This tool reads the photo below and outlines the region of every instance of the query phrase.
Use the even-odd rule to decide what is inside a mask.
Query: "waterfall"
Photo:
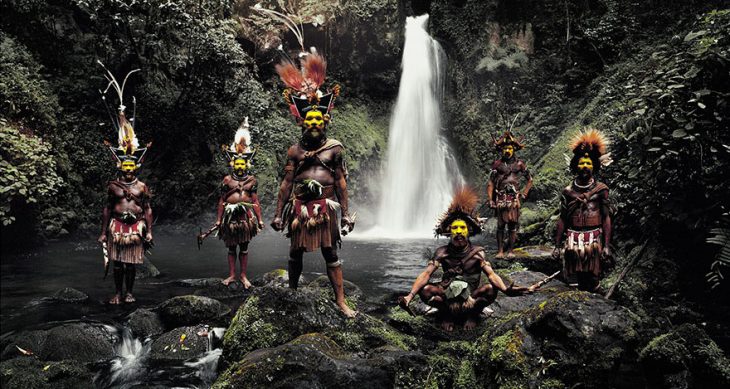
[[[402,72],[396,105],[390,122],[387,157],[385,164],[381,198],[376,227],[372,234],[393,237],[416,236],[423,237],[432,235],[436,220],[449,204],[455,186],[463,183],[463,178],[450,152],[446,141],[441,134],[441,109],[444,86],[445,55],[439,44],[426,31],[429,15],[406,18],[405,41],[402,60]]]

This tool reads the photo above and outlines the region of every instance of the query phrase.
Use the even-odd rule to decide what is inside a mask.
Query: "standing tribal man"
[[[234,141],[226,151],[232,170],[231,174],[224,177],[221,187],[221,195],[218,202],[216,225],[219,229],[218,234],[228,249],[228,256],[229,276],[221,282],[226,286],[235,280],[236,247],[240,247],[238,256],[240,263],[240,280],[245,289],[251,288],[251,284],[247,277],[248,251],[249,242],[264,226],[257,191],[257,180],[250,172],[255,151],[251,149],[251,136],[249,130],[248,116],[236,132]]]
[[[599,287],[599,282],[602,271],[613,263],[612,255],[609,246],[612,232],[611,213],[611,205],[608,186],[594,179],[601,167],[610,164],[610,155],[607,151],[607,142],[602,133],[594,129],[588,129],[577,134],[571,145],[573,156],[570,162],[570,170],[575,176],[573,183],[562,191],[560,206],[560,217],[558,221],[553,256],[559,259],[561,243],[565,236],[564,249],[564,270],[566,278],[573,275],[577,277],[579,289],[589,291],[596,291]]]
[[[521,200],[527,198],[529,191],[532,186],[532,177],[525,163],[514,156],[515,152],[525,147],[520,140],[516,139],[508,129],[499,139],[493,139],[493,144],[501,154],[500,158],[494,161],[489,175],[487,189],[487,196],[490,208],[494,209],[497,220],[497,236],[498,252],[495,258],[504,258],[504,230],[506,225],[509,234],[509,240],[507,258],[514,258],[513,252],[516,240],[519,223]],[[525,177],[526,183],[524,190],[520,193],[520,177]]]
[[[143,263],[145,249],[152,246],[152,211],[150,203],[151,195],[148,186],[136,178],[150,143],[144,148],[139,148],[139,142],[135,134],[134,126],[135,118],[128,121],[124,114],[123,96],[124,82],[121,87],[108,69],[106,77],[118,94],[119,104],[117,117],[112,119],[117,131],[119,147],[115,148],[106,143],[115,158],[120,177],[108,183],[107,192],[107,203],[103,210],[102,231],[98,241],[103,244],[107,255],[106,261],[113,260],[113,274],[116,292],[108,303],[117,305],[123,302],[132,303],[136,301],[132,293],[136,272],[136,265]],[[123,298],[123,287],[126,282],[126,292]],[[106,99],[102,97],[106,104]]]
[[[327,268],[327,274],[334,290],[337,305],[346,316],[354,317],[356,313],[346,305],[344,293],[341,263],[337,255],[337,246],[341,241],[336,211],[339,207],[341,214],[342,236],[354,229],[354,218],[348,214],[347,170],[345,165],[343,145],[338,141],[328,138],[326,134],[335,97],[339,94],[339,86],[335,86],[331,92],[323,94],[319,89],[325,79],[326,61],[314,52],[304,56],[301,73],[290,61],[277,66],[277,71],[288,88],[284,92],[285,99],[302,130],[302,137],[299,143],[293,145],[288,149],[284,175],[280,188],[275,216],[271,226],[278,231],[282,231],[286,224],[291,241],[288,268],[290,287],[296,290],[303,267],[303,253],[321,249]]]
[[[495,300],[499,289],[510,297],[533,292],[538,286],[537,284],[528,288],[512,284],[508,286],[504,283],[500,276],[495,273],[487,260],[483,247],[474,245],[470,242],[469,237],[482,233],[477,212],[478,196],[470,189],[461,189],[454,197],[451,204],[438,223],[436,229],[437,235],[446,235],[451,237],[450,244],[437,248],[425,271],[416,278],[409,295],[399,297],[399,305],[412,315],[413,313],[408,306],[417,293],[423,302],[438,309],[442,328],[446,331],[453,331],[455,320],[464,319],[463,329],[468,330],[475,329],[480,312]],[[441,282],[429,283],[430,277],[439,267],[444,268]],[[487,275],[487,282],[481,286],[481,273]]]

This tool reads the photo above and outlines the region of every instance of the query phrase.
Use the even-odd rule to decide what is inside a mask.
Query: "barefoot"
[[[110,299],[108,303],[112,305],[117,305],[121,304],[122,300],[121,294],[115,294],[115,296]]]
[[[136,302],[136,300],[132,294],[128,292],[125,297],[124,300],[125,303],[132,303]]]
[[[229,276],[229,277],[221,281],[223,285],[224,285],[228,286],[230,283],[235,281],[236,280],[235,276]]]
[[[496,259],[503,259],[504,257],[504,253],[502,252],[498,252],[495,256]]]
[[[515,255],[511,250],[507,255],[506,257],[509,259],[514,259],[515,257]]]
[[[445,320],[441,322],[441,329],[447,332],[452,332],[454,328],[454,323],[450,321]]]
[[[248,290],[252,285],[249,281],[246,276],[242,274],[240,277],[240,280],[244,288],[244,289]]]
[[[477,327],[477,321],[475,317],[471,316],[464,322],[463,329],[467,331],[470,331]]]
[[[357,314],[359,312],[352,310],[352,309],[348,307],[346,303],[342,302],[343,303],[337,303],[337,304],[339,308],[346,317],[350,318],[354,318]]]

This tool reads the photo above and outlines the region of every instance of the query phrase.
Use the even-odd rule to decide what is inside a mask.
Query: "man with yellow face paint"
[[[505,247],[504,230],[508,230],[507,258],[512,258],[519,224],[521,201],[527,198],[530,189],[532,185],[532,177],[524,162],[515,157],[515,152],[525,147],[520,140],[516,139],[510,131],[506,131],[503,136],[497,139],[493,138],[494,145],[501,154],[500,158],[494,161],[489,175],[487,187],[487,197],[490,208],[494,209],[497,220],[497,237],[498,251],[495,258],[504,258]],[[520,191],[520,178],[524,178],[526,182],[524,190]]]
[[[284,175],[279,191],[275,217],[271,224],[276,231],[282,231],[286,226],[290,244],[288,268],[289,286],[296,290],[303,267],[303,253],[320,249],[325,260],[327,274],[333,288],[337,306],[348,317],[354,317],[356,313],[345,302],[341,262],[337,254],[337,248],[340,244],[342,235],[349,233],[354,227],[354,219],[348,212],[347,170],[344,158],[344,146],[338,141],[327,137],[327,129],[334,100],[339,95],[339,86],[335,86],[329,93],[325,94],[318,89],[325,79],[326,62],[315,51],[304,56],[301,73],[292,63],[285,63],[277,66],[277,71],[287,86],[284,96],[302,131],[301,140],[288,149]],[[337,209],[342,213],[339,227],[337,221]]]
[[[610,155],[607,151],[607,142],[602,133],[594,129],[588,129],[578,133],[572,143],[573,157],[570,162],[570,169],[575,175],[573,183],[564,189],[561,196],[560,217],[557,224],[553,256],[559,259],[561,243],[564,239],[564,274],[566,278],[576,277],[579,289],[594,292],[598,290],[601,274],[613,265],[612,253],[609,247],[612,231],[611,213],[612,207],[609,197],[609,188],[595,178],[601,167],[610,164]]]
[[[129,122],[125,115],[125,107],[122,103],[122,91],[111,73],[107,71],[107,75],[111,85],[116,89],[120,103],[114,124],[118,133],[119,146],[115,148],[106,143],[116,160],[119,173],[118,178],[109,182],[107,188],[107,202],[102,215],[102,230],[98,239],[105,249],[105,261],[113,262],[113,274],[116,291],[115,295],[109,300],[110,304],[132,303],[136,301],[132,293],[136,274],[136,265],[143,263],[145,248],[152,246],[152,222],[151,195],[148,186],[136,178],[148,148],[139,148],[139,143],[134,130],[134,117]],[[109,262],[104,264],[108,271]]]
[[[229,271],[227,278],[223,279],[222,284],[228,285],[238,279],[245,289],[251,288],[251,284],[247,277],[248,253],[249,243],[264,226],[257,190],[257,180],[251,172],[252,162],[255,152],[251,147],[251,135],[249,129],[248,117],[247,116],[235,134],[234,142],[225,151],[232,169],[231,174],[224,177],[221,187],[221,194],[218,202],[216,224],[219,228],[218,235],[228,249],[227,259]],[[239,247],[238,258],[240,265],[240,275],[237,279],[235,275],[236,251]]]
[[[420,274],[414,283],[409,294],[399,298],[399,305],[412,315],[409,304],[417,294],[423,302],[437,309],[442,328],[446,331],[452,331],[456,322],[462,322],[465,330],[475,329],[480,312],[495,300],[498,290],[510,296],[522,295],[537,290],[537,285],[529,288],[512,285],[507,286],[501,278],[495,273],[487,260],[483,247],[472,245],[469,238],[481,232],[477,211],[478,197],[471,189],[463,188],[456,193],[449,208],[438,223],[436,230],[437,234],[450,236],[450,244],[437,248],[424,273]],[[444,270],[441,282],[429,283],[430,277],[440,266]],[[487,282],[481,286],[481,274],[486,274]]]

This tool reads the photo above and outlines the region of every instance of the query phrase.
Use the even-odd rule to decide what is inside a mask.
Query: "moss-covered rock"
[[[16,346],[32,352],[39,359],[45,361],[55,361],[72,360],[82,362],[96,362],[110,359],[115,355],[113,346],[117,339],[115,331],[106,326],[95,323],[65,323],[46,330],[34,330],[21,332],[2,339],[2,353],[1,358],[4,360],[18,356],[20,353]]]
[[[127,320],[127,325],[134,335],[136,337],[143,339],[147,337],[159,335],[164,332],[164,326],[159,316],[156,312],[143,308],[139,308],[128,315]]]
[[[181,327],[163,334],[153,341],[151,345],[150,358],[159,361],[178,361],[187,360],[199,356],[205,352],[208,344],[208,340],[207,336],[198,336],[197,334],[202,328],[198,326]]]
[[[212,321],[216,322],[223,321],[224,317],[231,312],[229,307],[214,299],[206,297],[193,295],[188,295],[184,296],[176,296],[160,304],[157,308],[160,318],[167,328],[172,328],[180,326],[192,325],[200,323],[204,321]]]
[[[640,351],[639,358],[644,374],[650,386],[666,388],[708,387],[730,387],[730,363],[722,351],[707,335],[704,330],[692,324],[684,324],[667,333],[658,336],[653,339]]]
[[[20,357],[0,362],[0,384],[3,388],[24,389],[53,389],[57,388],[70,389],[94,386],[92,372],[83,364],[73,361],[44,362],[32,357]]]
[[[232,364],[217,380],[212,388],[252,388],[264,386],[277,388],[288,387],[322,387],[326,388],[373,387],[420,387],[425,380],[427,367],[424,356],[416,352],[410,352],[389,348],[380,349],[367,358],[361,358],[345,351],[333,340],[321,334],[313,333],[302,335],[288,343],[272,348],[259,349],[248,354],[241,360]]]
[[[230,364],[241,360],[246,353],[257,349],[274,347],[292,340],[301,335],[314,332],[321,333],[332,338],[348,351],[367,352],[381,346],[389,345],[405,351],[415,346],[415,338],[400,333],[380,320],[361,312],[353,319],[347,319],[340,311],[326,293],[322,292],[321,288],[301,288],[297,290],[275,287],[265,286],[257,288],[251,297],[240,307],[224,337],[223,364]]]

